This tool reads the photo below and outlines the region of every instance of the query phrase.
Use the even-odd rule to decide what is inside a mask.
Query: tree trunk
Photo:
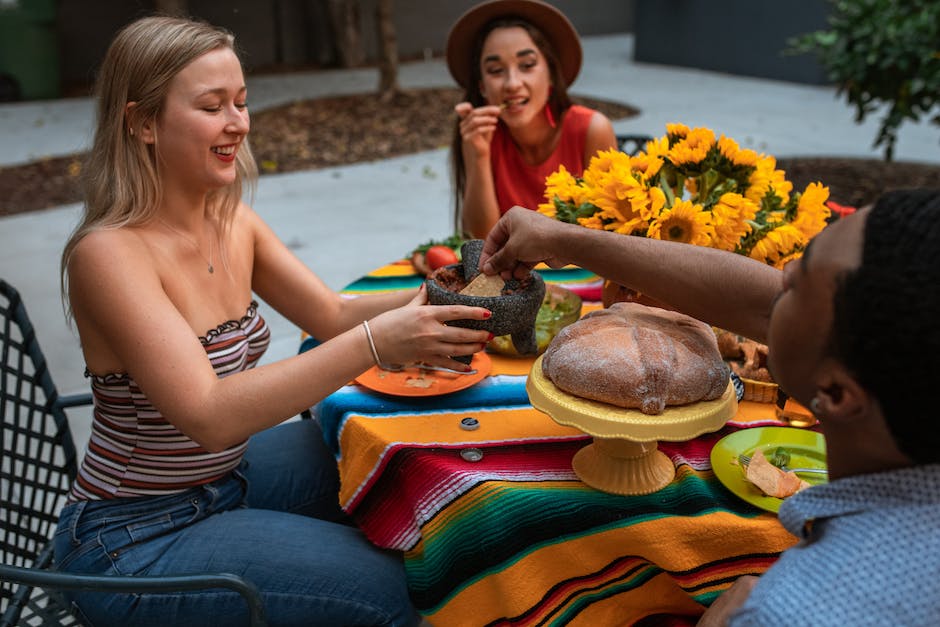
[[[188,0],[155,0],[155,8],[156,12],[164,15],[183,16],[188,14]]]
[[[399,90],[398,79],[398,67],[399,63],[396,32],[392,16],[392,0],[377,0],[376,15],[377,38],[379,46],[379,68],[380,72],[379,89],[380,100],[385,101],[391,100]]]
[[[330,13],[340,65],[347,68],[363,65],[365,56],[362,44],[359,5],[358,0],[329,0]]]

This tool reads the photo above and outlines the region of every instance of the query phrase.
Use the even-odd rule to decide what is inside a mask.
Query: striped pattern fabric
[[[722,486],[710,468],[709,455],[716,440],[738,429],[778,424],[772,404],[741,402],[737,416],[720,431],[685,442],[660,442],[658,447],[676,463],[677,478],[664,489],[647,496],[619,496],[592,489],[581,482],[570,468],[573,455],[592,440],[581,431],[560,425],[530,406],[524,385],[532,360],[494,356],[491,375],[471,388],[440,397],[406,398],[377,394],[356,385],[345,386],[316,407],[328,444],[337,456],[341,477],[340,503],[376,545],[403,551],[409,586],[415,604],[431,623],[448,627],[466,625],[692,625],[710,603],[740,575],[762,573],[797,539],[783,529],[776,517],[739,499]],[[383,291],[382,270],[351,285],[356,292]],[[384,287],[399,285],[408,277],[390,272]],[[480,427],[468,431],[459,426],[464,417],[475,417]],[[478,461],[466,454],[470,448],[483,455]],[[565,270],[551,277],[563,282]]]
[[[375,270],[345,287],[342,291],[345,295],[353,296],[402,290],[416,288],[424,281],[424,277],[416,274],[410,260],[399,260]],[[536,268],[546,282],[560,285],[578,294],[585,302],[600,302],[603,286],[603,279],[597,275],[581,268],[570,266],[559,269],[552,269],[542,264]]]
[[[95,405],[89,445],[70,495],[70,501],[169,494],[217,480],[238,466],[247,445],[247,441],[217,453],[208,452],[178,430],[155,409],[132,378],[125,374],[92,375],[86,371],[90,379]],[[243,318],[226,322],[199,338],[215,371],[220,378],[253,367],[265,351],[270,341],[269,328],[257,310],[257,304],[253,300]]]

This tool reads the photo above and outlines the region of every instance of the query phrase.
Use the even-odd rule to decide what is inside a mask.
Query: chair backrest
[[[0,278],[0,410],[3,444],[0,454],[0,551],[3,565],[45,567],[50,553],[46,551],[42,560],[36,559],[52,538],[60,510],[77,471],[76,450],[62,405],[19,293]],[[0,601],[4,606],[9,602],[15,586],[4,581],[0,586]]]
[[[96,576],[53,572],[52,565],[52,540],[60,510],[77,473],[76,451],[64,408],[92,404],[91,394],[60,396],[52,380],[20,295],[11,285],[0,279],[0,417],[2,421],[3,446],[0,459],[0,626],[38,625],[68,627],[80,625],[59,590],[104,590],[123,593],[148,591],[162,593],[223,588],[237,592],[247,601],[250,625],[263,627],[266,623],[264,602],[256,585],[235,575],[220,573],[158,577]]]
[[[619,150],[629,155],[634,155],[645,149],[646,143],[654,139],[652,136],[643,135],[617,134],[616,138]]]

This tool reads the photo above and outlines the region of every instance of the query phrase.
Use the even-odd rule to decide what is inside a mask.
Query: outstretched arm
[[[68,267],[70,299],[88,370],[97,375],[126,374],[135,380],[146,397],[169,422],[209,451],[221,451],[285,420],[316,403],[373,365],[373,357],[366,329],[358,322],[369,317],[373,342],[381,360],[388,363],[422,362],[461,369],[451,356],[468,355],[483,349],[490,333],[443,324],[455,319],[484,319],[489,313],[480,307],[428,306],[425,291],[413,292],[409,303],[378,299],[347,306],[293,256],[248,208],[243,208],[236,217],[228,241],[227,267],[191,290],[185,280],[194,283],[200,278],[187,276],[177,281],[170,256],[139,228],[100,229],[86,235],[75,248]],[[198,337],[217,324],[241,316],[251,297],[252,274],[258,274],[257,293],[278,309],[329,340],[305,353],[221,377],[217,375]]]
[[[765,341],[771,308],[782,286],[782,272],[767,265],[743,256],[710,248],[606,232],[561,222],[522,208],[512,208],[496,225],[487,238],[481,258],[481,268],[488,274],[523,276],[540,261],[552,267],[574,264],[641,292],[682,312],[713,325],[736,332],[759,341]]]

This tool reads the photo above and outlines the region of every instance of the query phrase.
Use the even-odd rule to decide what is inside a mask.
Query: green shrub
[[[907,119],[917,122],[922,115],[929,115],[934,106],[940,107],[940,0],[833,0],[833,8],[829,18],[829,29],[808,33],[790,40],[791,53],[816,53],[838,90],[855,109],[855,121],[860,124],[868,115],[883,112],[874,147],[883,146],[885,161],[892,161],[899,126]],[[940,127],[940,111],[935,111],[930,121]]]

